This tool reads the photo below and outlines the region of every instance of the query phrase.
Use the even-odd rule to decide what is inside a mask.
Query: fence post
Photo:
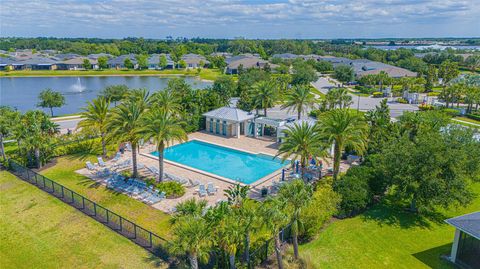
[[[61,186],[61,190],[62,198],[64,198],[64,189],[63,185],[59,185]]]
[[[121,216],[119,219],[120,227],[120,231],[122,231],[123,230],[122,221],[123,218]]]
[[[94,211],[94,216],[96,216],[96,203],[93,203]]]
[[[85,209],[85,198],[86,197],[82,196],[82,209]]]
[[[46,184],[45,181],[45,177],[42,176],[43,182],[43,187],[41,188],[45,188]]]
[[[152,234],[150,231],[149,233],[150,247],[153,247]]]
[[[108,215],[109,210],[107,208],[106,210],[106,222],[108,225],[109,221],[109,213]]]
[[[72,204],[74,204],[74,194],[72,190],[71,192]]]
[[[136,225],[137,226],[138,225],[134,224],[134,239],[138,238],[137,237],[136,233],[137,233]]]

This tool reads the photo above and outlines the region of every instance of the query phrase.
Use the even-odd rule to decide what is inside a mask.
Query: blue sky
[[[167,36],[187,37],[232,38],[236,37],[255,38],[346,38],[362,37],[366,38],[387,37],[480,37],[480,0],[322,0],[274,0],[270,1],[248,0],[93,0],[1,0],[0,13],[0,36],[14,36],[35,37],[39,36],[119,38],[126,37],[163,38]]]

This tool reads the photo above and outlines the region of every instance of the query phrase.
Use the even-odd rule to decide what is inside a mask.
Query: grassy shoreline
[[[14,71],[0,71],[0,77],[41,77],[73,76],[193,76],[198,77],[203,80],[214,80],[221,72],[217,69],[202,69],[200,73],[196,70],[180,70],[176,69],[172,70],[123,70],[108,69],[104,70],[42,70],[34,71],[30,70]]]

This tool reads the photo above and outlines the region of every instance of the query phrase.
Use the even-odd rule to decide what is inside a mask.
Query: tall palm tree
[[[210,228],[206,221],[201,217],[193,216],[185,216],[178,219],[173,227],[174,240],[172,241],[171,248],[173,252],[181,253],[185,253],[188,257],[191,269],[198,269],[198,259],[206,260],[209,256],[210,236]]]
[[[253,92],[252,93],[252,99],[254,99],[254,105],[256,109],[260,108],[264,110],[264,116],[267,116],[267,110],[268,108],[273,106],[275,101],[276,101],[277,95],[277,90],[274,84],[270,81],[262,81],[253,85],[252,88]]]
[[[313,190],[311,185],[305,184],[303,180],[296,180],[292,182],[283,186],[279,191],[279,199],[283,200],[288,206],[288,208],[292,209],[287,211],[291,212],[290,219],[291,226],[293,238],[294,256],[297,260],[299,256],[298,247],[298,236],[299,228],[302,224],[300,216],[301,212],[301,209],[305,207],[311,202]]]
[[[334,143],[334,167],[333,176],[335,181],[337,179],[339,171],[341,154],[345,147],[351,148],[357,152],[357,154],[362,154],[366,150],[367,142],[367,132],[368,126],[362,117],[358,114],[346,109],[334,109],[323,114],[319,122],[319,128],[321,137],[329,143]]]
[[[230,269],[236,269],[235,258],[238,248],[241,244],[243,239],[242,227],[236,215],[235,216],[231,210],[228,214],[224,215],[220,222],[215,228],[216,240],[219,247],[228,254],[229,260]]]
[[[312,87],[308,85],[295,85],[290,92],[287,93],[285,102],[282,106],[282,109],[288,108],[289,113],[292,110],[296,110],[297,114],[297,118],[300,119],[302,114],[306,112],[308,108],[313,108],[316,103],[315,96],[312,91]]]
[[[101,138],[102,150],[102,154],[105,158],[107,153],[106,148],[106,143],[107,125],[109,114],[110,101],[104,97],[99,97],[88,102],[86,107],[81,109],[84,111],[80,114],[82,119],[78,124],[78,127],[90,129],[91,128],[100,133]]]
[[[156,92],[152,96],[152,105],[164,110],[165,111],[173,113],[178,113],[181,109],[180,103],[178,97],[172,90],[166,89],[165,90]]]
[[[250,246],[251,242],[250,235],[261,228],[261,219],[259,211],[259,203],[251,199],[246,199],[242,200],[241,204],[236,208],[235,207],[234,212],[237,217],[244,239],[244,260],[247,265],[250,261]]]
[[[110,135],[114,138],[122,142],[127,141],[131,143],[132,150],[133,172],[133,177],[138,177],[137,162],[137,146],[142,134],[143,126],[143,118],[147,109],[144,102],[129,98],[112,110],[110,119],[107,125],[107,129],[110,130]]]
[[[4,161],[6,161],[6,157],[4,145],[4,138],[14,134],[15,125],[18,124],[19,119],[20,117],[20,113],[7,106],[0,106],[0,154],[3,158]]]
[[[187,134],[176,117],[172,113],[156,107],[150,110],[145,116],[143,122],[143,128],[141,131],[145,139],[153,139],[157,145],[157,149],[159,154],[158,158],[159,166],[159,182],[163,181],[164,173],[164,149],[170,144],[176,141],[182,142],[188,140]]]
[[[284,131],[286,136],[285,139],[280,146],[277,155],[281,157],[284,161],[290,158],[292,162],[299,160],[301,167],[302,179],[310,157],[314,158],[318,162],[328,154],[326,145],[319,134],[316,125],[311,125],[306,122],[299,124],[296,123],[292,126],[290,126]]]
[[[288,217],[285,211],[285,203],[277,198],[269,198],[262,204],[261,211],[261,215],[263,218],[263,223],[272,234],[274,236],[274,240],[275,250],[278,267],[279,269],[283,269],[282,253],[281,249],[280,232],[282,228],[286,225],[288,221]]]

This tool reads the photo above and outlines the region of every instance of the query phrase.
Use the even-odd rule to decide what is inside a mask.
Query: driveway
[[[373,109],[380,104],[382,98],[362,97],[352,94],[351,93],[353,103],[349,107],[357,110],[357,108],[361,111],[368,111]],[[391,101],[389,101],[388,104],[390,111],[391,117],[395,118],[401,116],[404,111],[414,111],[418,110],[418,107],[413,105],[407,104],[403,104]],[[328,93],[329,90],[335,87],[335,80],[330,78],[321,77],[315,82],[311,83],[314,87],[324,94]],[[334,82],[330,82],[330,80]]]

